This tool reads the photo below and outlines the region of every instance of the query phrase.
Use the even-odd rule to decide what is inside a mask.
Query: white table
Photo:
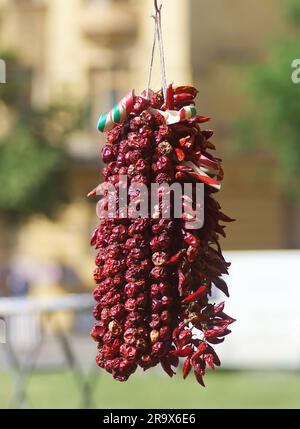
[[[44,333],[41,327],[41,317],[44,316],[47,320],[57,313],[63,311],[79,312],[86,311],[91,311],[94,304],[93,298],[91,294],[70,294],[61,296],[25,297],[18,297],[0,298],[0,318],[4,319],[5,323],[6,333],[5,343],[0,346],[6,354],[13,382],[13,394],[10,406],[13,408],[24,406],[29,406],[27,395],[27,384],[28,376],[34,372],[39,351],[44,339]],[[91,377],[86,375],[80,366],[76,358],[69,339],[70,337],[61,324],[56,320],[55,327],[55,334],[66,361],[67,365],[73,372],[81,394],[82,404],[84,408],[90,407],[92,403],[92,394],[95,377]],[[21,324],[27,320],[32,322],[29,325],[28,332],[24,331],[29,337],[34,331],[41,332],[33,340],[32,348],[24,365],[20,360],[14,344],[14,333],[11,331],[16,321]]]

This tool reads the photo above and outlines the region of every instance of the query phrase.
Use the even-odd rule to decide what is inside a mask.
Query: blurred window
[[[91,121],[90,126],[93,131],[95,131],[97,122],[101,114],[110,110],[118,101],[123,96],[126,89],[125,85],[127,72],[123,67],[114,67],[112,68],[91,68],[89,73],[90,89],[90,97],[89,108]]]

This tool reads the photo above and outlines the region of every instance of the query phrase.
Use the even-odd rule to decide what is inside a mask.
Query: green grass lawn
[[[156,372],[146,374],[138,374],[125,383],[119,383],[111,379],[109,375],[103,372],[99,372],[94,397],[94,407],[99,408],[300,408],[300,374],[289,372],[284,373],[262,372],[235,372],[220,371],[207,374],[205,390],[190,377],[184,382],[179,375],[171,379]],[[35,408],[80,408],[80,398],[76,383],[72,374],[65,371],[60,372],[42,372],[34,374],[29,381],[28,388],[31,406]],[[0,408],[7,408],[12,389],[9,377],[2,373],[0,377]]]

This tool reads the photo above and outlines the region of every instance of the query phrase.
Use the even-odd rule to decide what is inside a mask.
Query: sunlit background
[[[0,369],[0,408],[17,407],[182,408],[275,408],[300,406],[300,291],[299,287],[300,245],[300,85],[292,82],[292,61],[300,57],[300,8],[298,0],[163,0],[163,28],[168,82],[179,84],[193,83],[199,90],[197,109],[203,115],[211,117],[218,154],[224,159],[225,179],[219,198],[223,211],[238,220],[227,228],[227,238],[221,242],[227,258],[232,264],[228,282],[231,292],[227,311],[238,320],[230,337],[218,349],[224,368],[207,376],[205,390],[191,378],[183,382],[180,374],[169,380],[158,368],[146,373],[138,372],[125,384],[118,383],[95,366],[96,346],[88,336],[91,325],[93,252],[89,246],[90,234],[97,224],[94,200],[89,202],[85,195],[101,181],[100,148],[105,139],[96,129],[97,119],[132,88],[138,93],[147,85],[153,30],[153,0],[0,0],[0,58],[6,63],[6,83],[0,83],[0,297]],[[161,87],[157,60],[153,75],[153,90]],[[24,296],[33,297],[26,303],[22,300]]]

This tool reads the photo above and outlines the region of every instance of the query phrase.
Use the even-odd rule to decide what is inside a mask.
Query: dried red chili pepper
[[[97,365],[109,372],[116,380],[124,381],[140,367],[146,370],[160,363],[165,372],[172,377],[181,357],[186,358],[183,364],[183,379],[193,370],[198,382],[204,386],[203,378],[207,366],[213,369],[221,363],[212,346],[221,343],[230,332],[228,326],[235,321],[224,312],[224,303],[217,304],[208,302],[212,287],[216,287],[228,296],[228,288],[221,275],[228,273],[228,265],[222,255],[219,243],[219,236],[224,234],[224,228],[220,223],[234,220],[222,213],[214,195],[223,177],[221,161],[207,152],[215,147],[209,140],[213,134],[212,130],[201,130],[202,124],[210,119],[201,115],[172,125],[167,124],[163,115],[150,109],[179,109],[194,103],[197,91],[193,86],[168,86],[165,104],[161,92],[149,91],[150,100],[143,96],[135,97],[132,111],[127,118],[107,133],[107,143],[101,154],[105,166],[103,172],[104,179],[117,189],[120,175],[127,175],[129,190],[132,183],[144,183],[149,189],[152,183],[180,183],[200,181],[204,184],[204,227],[192,232],[188,229],[189,215],[179,219],[150,218],[134,219],[130,214],[125,218],[117,217],[102,219],[90,242],[97,250],[94,278],[96,283],[94,294],[96,305],[93,312],[96,322],[91,334],[98,345]],[[193,213],[193,201],[183,197],[182,204],[188,210]],[[128,201],[133,201],[140,194],[128,191]],[[201,338],[193,334],[193,327],[204,333]],[[101,191],[101,186],[89,194],[93,196]]]
[[[170,110],[174,109],[174,94],[173,85],[171,84],[167,87],[166,96],[166,100],[165,107]]]
[[[194,98],[197,96],[198,92],[198,90],[194,87],[189,85],[186,85],[182,86],[175,86],[173,87],[174,93],[175,95],[180,94],[186,93],[190,94]]]
[[[184,357],[191,356],[193,352],[193,348],[191,346],[187,346],[182,349],[173,350],[169,353],[175,356],[182,357]]]
[[[188,303],[194,301],[198,299],[201,299],[205,294],[207,290],[207,289],[206,285],[203,285],[199,287],[196,292],[194,292],[185,298],[184,298],[183,302],[186,303]]]
[[[187,379],[186,378],[189,374],[192,368],[192,366],[189,358],[187,359],[186,359],[183,365],[182,371],[183,375],[183,379]]]
[[[183,150],[179,148],[176,148],[175,151],[178,161],[182,161],[186,158],[185,154]]]

